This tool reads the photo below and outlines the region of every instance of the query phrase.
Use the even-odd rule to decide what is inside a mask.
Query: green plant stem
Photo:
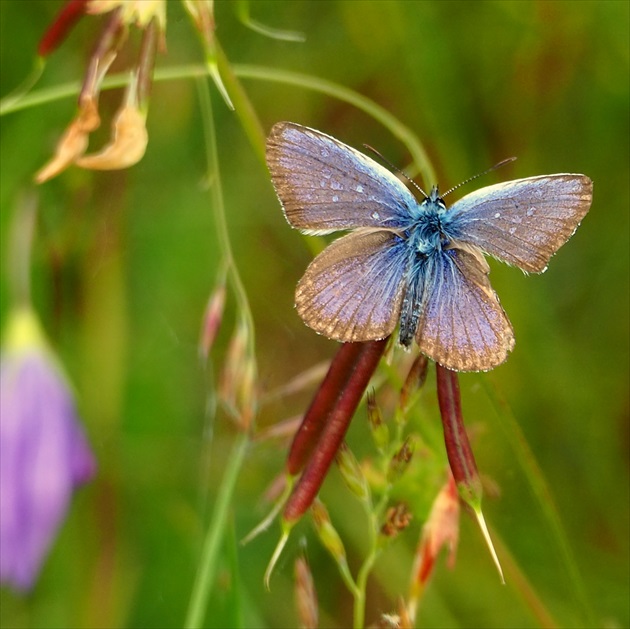
[[[346,87],[325,79],[302,73],[260,66],[244,64],[234,65],[234,70],[237,75],[243,78],[277,82],[312,90],[348,103],[363,111],[378,121],[406,145],[416,164],[424,182],[429,185],[437,184],[436,175],[427,153],[420,141],[410,129],[385,109],[370,99]]]
[[[228,269],[228,274],[234,290],[240,314],[244,318],[248,331],[248,354],[253,358],[255,354],[255,339],[253,318],[246,291],[234,259],[227,225],[220,173],[216,136],[210,91],[207,82],[204,78],[197,78],[197,86],[201,105],[208,164],[208,171],[207,176],[211,191],[212,198],[219,243],[222,249],[223,257]]]
[[[503,540],[496,530],[492,528],[492,537],[502,561],[506,568],[506,572],[509,576],[510,585],[514,592],[518,593],[521,599],[535,617],[539,627],[542,629],[560,629],[561,625],[556,621],[550,610],[513,555],[509,547]]]
[[[256,153],[260,158],[261,150],[260,133],[247,108],[244,109],[241,97],[233,82],[233,77],[282,83],[316,91],[351,104],[371,116],[387,128],[404,143],[412,156],[426,185],[436,184],[436,175],[425,148],[413,132],[385,109],[370,99],[348,88],[333,82],[306,74],[247,64],[236,64],[229,66],[221,49],[217,47],[217,63],[223,79],[239,115],[244,117],[248,121],[245,128],[256,149]],[[1,99],[0,104],[0,116],[60,99],[76,96],[81,88],[78,81],[32,92],[19,99]],[[209,76],[207,66],[194,64],[157,69],[154,75],[155,82],[205,77]],[[125,86],[129,76],[125,73],[106,77],[103,83],[102,89],[110,89]]]
[[[236,0],[235,4],[237,16],[245,26],[260,34],[273,39],[296,42],[303,42],[307,39],[304,34],[300,32],[281,29],[270,27],[251,18],[250,11],[250,4],[248,0]]]
[[[353,620],[353,629],[363,629],[365,620],[365,608],[367,581],[371,570],[378,555],[378,551],[375,547],[368,555],[362,565],[357,576],[357,581],[356,586],[357,590],[354,597]]]
[[[33,191],[29,191],[22,194],[18,201],[10,229],[8,264],[10,269],[7,277],[9,289],[14,307],[31,307],[31,255],[37,217],[37,197]]]
[[[353,614],[353,629],[363,629],[365,620],[365,611],[367,582],[373,567],[383,547],[379,542],[380,525],[391,496],[392,484],[388,483],[385,487],[381,496],[375,505],[371,498],[363,502],[368,520],[369,540],[369,549],[357,576],[355,589],[351,589],[354,597]],[[396,429],[396,439],[389,444],[387,451],[382,454],[382,460],[383,474],[386,475],[386,470],[391,459],[401,446],[403,442],[403,422],[397,422]]]
[[[498,423],[516,455],[555,540],[563,559],[574,594],[581,607],[585,620],[585,626],[594,627],[598,624],[592,609],[585,585],[579,570],[550,489],[534,455],[530,448],[524,435],[506,400],[502,398],[494,381],[485,378],[481,380],[488,396],[494,406],[500,420]]]
[[[367,582],[371,571],[380,551],[378,544],[378,537],[379,523],[383,507],[387,503],[389,492],[389,486],[375,509],[371,500],[365,503],[369,527],[369,549],[364,561],[360,568],[357,576],[355,589],[352,591],[354,596],[353,615],[353,629],[363,629],[365,620],[365,613]]]
[[[369,549],[365,559],[359,570],[354,588],[350,588],[354,598],[353,607],[353,629],[363,629],[365,618],[365,611],[367,582],[372,569],[377,558],[380,552],[380,548],[378,543],[379,523],[389,499],[391,488],[389,483],[375,507],[371,498],[368,500],[363,501],[368,521],[369,541]]]
[[[209,524],[206,534],[184,626],[187,629],[195,629],[202,626],[208,600],[217,571],[217,556],[224,537],[228,518],[228,512],[238,476],[242,467],[249,445],[249,438],[247,433],[240,433],[237,437],[227,461],[227,466],[220,487],[212,518]]]
[[[345,561],[342,563],[337,562],[341,577],[345,584],[348,589],[356,600],[356,599],[361,593],[351,574],[348,564]]]
[[[209,524],[203,546],[197,574],[193,587],[185,624],[186,629],[201,627],[208,601],[217,570],[217,556],[225,534],[229,506],[232,499],[237,478],[242,467],[249,444],[249,431],[239,433],[227,461],[227,467],[220,486],[212,518]],[[235,293],[240,312],[249,328],[248,341],[248,350],[253,360],[254,352],[254,332],[253,321],[245,289],[235,264],[226,223],[213,112],[210,91],[205,77],[197,79],[197,84],[202,113],[208,161],[208,179],[210,186],[217,230],[222,248],[222,252]]]
[[[124,174],[112,172],[95,179],[91,207],[89,247],[85,251],[75,242],[80,255],[82,310],[79,331],[80,363],[77,367],[77,388],[81,393],[81,408],[93,434],[98,436],[98,457],[102,464],[93,505],[95,518],[100,522],[97,545],[101,549],[95,579],[99,583],[101,595],[86,607],[85,623],[90,626],[119,626],[125,613],[124,593],[130,586],[129,576],[122,568],[129,560],[128,550],[120,541],[122,524],[121,513],[122,489],[118,481],[123,473],[120,448],[124,432],[122,426],[125,415],[125,395],[132,350],[129,313],[125,239],[128,225],[124,208],[127,189]]]
[[[37,57],[34,62],[32,70],[26,77],[21,84],[0,100],[0,115],[3,115],[5,108],[12,112],[12,108],[18,106],[24,99],[28,97],[29,93],[40,79],[45,67],[45,59],[41,57]]]
[[[265,167],[266,134],[255,110],[247,94],[239,81],[233,65],[229,61],[215,36],[215,51],[217,66],[229,95],[235,108],[236,113],[258,159]]]

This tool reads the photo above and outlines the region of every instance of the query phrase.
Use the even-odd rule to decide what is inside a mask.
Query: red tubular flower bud
[[[293,440],[286,464],[288,473],[294,475],[300,472],[306,464],[320,436],[327,418],[334,405],[338,400],[345,387],[362,350],[362,343],[344,343],[339,349],[332,361],[325,377],[309,407]]]
[[[436,363],[437,384],[438,398],[444,433],[445,444],[450,467],[460,495],[464,502],[476,509],[480,504],[482,493],[482,488],[473,453],[464,425],[461,409],[461,400],[457,372],[447,369]]]
[[[445,443],[450,466],[460,498],[471,508],[479,525],[502,582],[505,583],[501,566],[495,550],[481,509],[482,487],[471,446],[464,426],[461,410],[461,401],[457,373],[436,364],[438,397],[444,432]]]
[[[344,437],[352,417],[387,345],[388,338],[382,340],[360,343],[360,352],[343,390],[325,418],[325,424],[320,428],[321,434],[304,471],[287,502],[283,515],[284,522],[291,523],[300,518],[312,503],[319,490],[327,472]]]
[[[87,0],[69,0],[57,15],[54,21],[48,28],[40,40],[37,51],[39,56],[44,57],[50,54],[63,43],[68,34],[81,16],[85,14]]]

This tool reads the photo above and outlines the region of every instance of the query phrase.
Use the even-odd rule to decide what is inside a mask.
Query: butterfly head
[[[438,185],[434,185],[431,189],[430,193],[424,200],[421,205],[425,207],[425,211],[442,212],[446,211],[446,206],[444,202],[443,197],[440,195]]]

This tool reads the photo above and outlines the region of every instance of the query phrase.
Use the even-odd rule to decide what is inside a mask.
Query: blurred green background
[[[508,585],[501,586],[473,521],[463,516],[457,564],[450,572],[441,560],[420,608],[419,627],[538,627],[532,595],[561,627],[629,627],[628,339],[629,309],[629,3],[621,1],[442,2],[386,1],[294,2],[261,0],[250,4],[253,17],[271,26],[304,32],[304,44],[268,39],[242,25],[231,2],[215,2],[217,34],[230,62],[293,70],[332,80],[374,100],[414,131],[426,146],[443,190],[513,154],[519,160],[466,187],[460,194],[500,180],[558,172],[586,173],[594,180],[594,203],[578,231],[542,276],[531,276],[491,261],[491,280],[514,326],[518,344],[507,363],[491,373],[461,376],[465,418],[473,430],[477,464],[496,491],[485,500],[485,512],[506,562],[520,570],[534,591],[529,593],[508,569]],[[0,617],[2,627],[181,627],[198,563],[201,540],[237,430],[223,411],[211,422],[206,411],[235,321],[235,301],[231,295],[209,369],[199,366],[197,343],[202,313],[218,272],[219,252],[210,198],[204,183],[206,157],[195,81],[184,79],[154,83],[148,120],[150,139],[145,159],[126,172],[94,173],[71,169],[39,189],[40,222],[33,258],[34,303],[76,389],[79,406],[99,462],[98,479],[80,491],[32,595],[23,598],[2,590]],[[260,390],[267,393],[335,352],[336,345],[305,328],[293,308],[293,288],[312,256],[303,238],[286,224],[266,173],[238,122],[212,88],[230,241],[254,312]],[[263,494],[283,468],[287,441],[255,441],[238,481],[219,575],[212,593],[206,627],[293,627],[297,622],[293,601],[293,561],[304,541],[319,595],[321,627],[349,626],[351,602],[334,565],[306,522],[298,526],[267,592],[261,579],[279,532],[276,527],[243,547],[237,543],[269,510]],[[367,142],[400,167],[410,164],[404,145],[377,121],[348,104],[297,86],[241,79],[265,130],[284,119],[315,127],[357,148]],[[5,266],[8,226],[18,200],[74,115],[75,100],[68,98],[5,115],[0,120],[0,210],[3,269],[0,303],[3,322],[9,308]],[[62,2],[3,0],[0,4],[0,94],[6,95],[29,73],[39,38]],[[378,563],[369,590],[368,623],[395,609],[398,595],[404,594],[422,520],[416,518]],[[520,436],[490,401],[495,394],[506,400],[549,488],[585,586],[583,598],[574,589],[556,539],[524,473]],[[86,17],[49,61],[38,88],[80,80],[102,20]],[[356,569],[360,557],[364,522],[335,471],[324,487],[324,496]],[[168,2],[167,53],[158,57],[158,69],[203,61],[200,45],[179,3]],[[257,423],[264,428],[304,411],[314,387],[262,406]],[[371,455],[364,410],[359,411],[348,437],[358,456]],[[433,375],[424,394],[419,420],[440,434]],[[122,93],[104,93],[100,107],[109,117],[117,109]],[[116,68],[121,71],[133,61],[133,46]],[[425,503],[438,490],[422,488]]]

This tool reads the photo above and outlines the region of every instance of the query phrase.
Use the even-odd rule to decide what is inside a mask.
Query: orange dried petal
[[[76,159],[76,164],[83,168],[95,170],[113,170],[126,168],[134,165],[141,160],[144,155],[148,141],[148,134],[146,128],[144,115],[133,105],[127,105],[120,110],[113,123],[113,140],[98,153],[83,156]]]
[[[56,148],[55,155],[36,173],[35,178],[36,183],[41,184],[57,175],[83,155],[88,145],[90,132],[97,128],[100,124],[100,118],[98,113],[96,100],[89,98],[84,98],[79,114],[68,127],[59,141]]]

